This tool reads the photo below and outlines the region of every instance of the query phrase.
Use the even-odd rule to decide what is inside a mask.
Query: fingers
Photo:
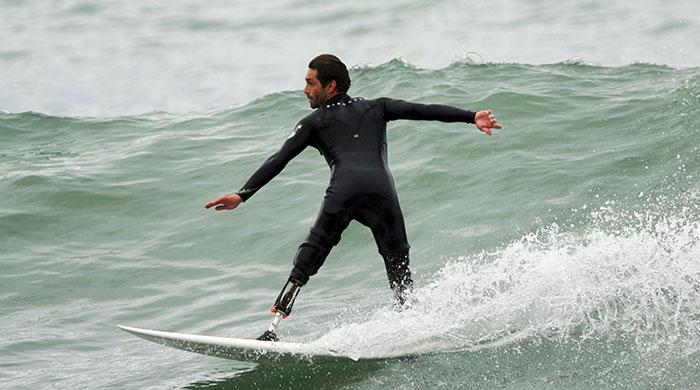
[[[492,125],[497,123],[497,119],[495,117],[493,113],[489,108],[488,110],[486,110],[487,119]]]
[[[237,208],[242,201],[239,195],[236,194],[235,196],[227,195],[219,197],[205,204],[204,207],[208,209],[215,206],[215,210],[219,211],[224,210],[231,210]]]
[[[211,202],[209,203],[214,203],[210,206],[208,207],[204,206],[207,208],[210,208],[211,206],[216,205],[215,210],[219,211],[224,210],[229,210],[234,209],[238,206],[234,204],[228,204],[224,202],[215,203]]]
[[[501,129],[504,127],[499,124],[492,110],[488,109],[478,113],[478,125],[479,129],[488,135],[492,135],[492,129]]]
[[[219,211],[224,210],[232,210],[237,208],[238,206],[238,204],[232,203],[234,204],[228,203],[223,203],[215,208],[215,210]]]
[[[221,203],[221,198],[217,198],[205,204],[204,207],[207,209],[211,208],[211,207]]]
[[[208,209],[214,206],[219,206],[215,208],[217,209],[215,210],[221,210],[220,206],[221,207],[226,207],[226,202],[227,204],[225,197],[218,197],[204,205],[205,208]]]

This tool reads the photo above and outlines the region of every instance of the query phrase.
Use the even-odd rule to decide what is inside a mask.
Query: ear
[[[337,84],[335,80],[331,80],[326,86],[325,88],[327,93],[329,94],[333,94],[337,92]]]

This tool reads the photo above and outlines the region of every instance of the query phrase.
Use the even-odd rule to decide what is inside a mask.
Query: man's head
[[[323,54],[314,58],[308,65],[309,68],[305,77],[306,83],[304,92],[309,100],[311,108],[316,108],[332,97],[338,94],[345,94],[349,88],[351,83],[347,69],[344,63],[336,56],[329,54]]]

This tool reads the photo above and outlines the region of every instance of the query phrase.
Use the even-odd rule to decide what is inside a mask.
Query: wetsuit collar
[[[322,104],[325,105],[332,105],[337,103],[341,101],[349,100],[351,98],[346,94],[337,94]]]

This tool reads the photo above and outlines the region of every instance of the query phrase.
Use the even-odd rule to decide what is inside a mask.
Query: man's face
[[[324,88],[317,77],[317,70],[309,68],[305,78],[306,83],[304,91],[309,101],[309,103],[312,109],[317,108],[327,100],[335,89],[335,80],[329,82]]]

